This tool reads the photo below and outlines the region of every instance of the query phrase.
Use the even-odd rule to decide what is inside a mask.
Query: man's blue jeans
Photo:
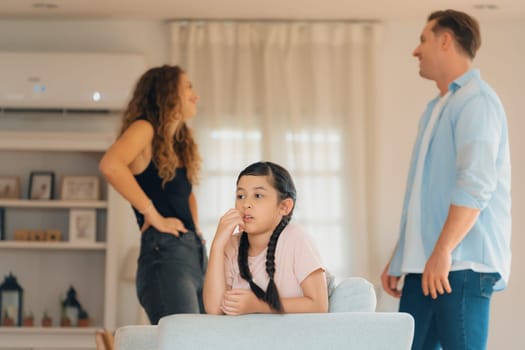
[[[448,278],[452,290],[451,294],[438,295],[437,299],[433,300],[430,296],[424,296],[422,290],[422,274],[406,274],[400,304],[399,311],[411,314],[415,320],[415,330],[412,350],[433,350],[442,348],[446,350],[461,350],[465,349],[481,350],[486,348],[488,332],[490,301],[494,285],[501,276],[497,273],[478,273],[471,270],[450,271]]]

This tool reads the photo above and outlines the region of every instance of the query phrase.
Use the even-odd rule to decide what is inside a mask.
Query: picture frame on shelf
[[[20,178],[17,176],[0,176],[0,199],[20,199]]]
[[[96,213],[95,209],[70,209],[69,214],[69,241],[75,243],[94,243],[96,240]]]
[[[61,193],[61,199],[66,200],[98,200],[99,198],[100,184],[98,176],[65,176],[62,178]]]
[[[54,187],[54,172],[50,171],[32,171],[30,174],[29,187],[29,191],[28,198],[32,200],[48,200],[53,199]]]

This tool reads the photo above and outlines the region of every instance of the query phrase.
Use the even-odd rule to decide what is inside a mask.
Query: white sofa
[[[406,350],[410,349],[413,335],[413,320],[410,315],[402,313],[375,313],[376,300],[373,286],[363,278],[346,278],[330,291],[329,314],[301,314],[267,315],[258,314],[239,316],[221,316],[190,314],[181,314],[164,317],[157,326],[126,326],[118,329],[115,336],[115,350],[221,349],[233,350],[238,349],[249,350],[266,349],[276,350],[283,349],[327,349]]]

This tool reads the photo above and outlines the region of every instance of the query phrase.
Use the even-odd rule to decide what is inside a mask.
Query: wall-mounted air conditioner
[[[131,92],[137,80],[144,71],[146,66],[142,55],[132,54],[82,53],[22,53],[0,52],[0,110],[6,111],[31,110],[72,110],[76,111],[89,110],[94,111],[101,110],[122,110],[130,97]]]

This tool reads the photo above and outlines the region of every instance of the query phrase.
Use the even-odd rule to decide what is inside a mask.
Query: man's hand
[[[426,263],[422,278],[422,290],[424,295],[428,297],[429,293],[434,300],[438,297],[438,292],[441,296],[446,292],[451,294],[452,290],[449,283],[448,276],[451,266],[451,253],[443,249],[436,247],[432,254]]]
[[[401,294],[401,291],[397,289],[399,280],[401,278],[398,276],[392,276],[388,274],[388,272],[390,265],[390,261],[385,267],[385,268],[381,276],[381,279],[383,288],[386,292],[388,294],[396,298],[400,298]]]
[[[259,300],[251,290],[234,289],[232,290],[226,291],[222,302],[221,309],[226,315],[240,315],[245,314],[262,312],[261,303],[265,303],[263,301]]]

